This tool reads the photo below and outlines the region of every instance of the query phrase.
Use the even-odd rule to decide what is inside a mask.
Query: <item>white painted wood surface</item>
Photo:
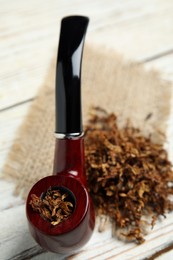
[[[44,80],[52,57],[57,47],[60,21],[62,17],[71,14],[82,14],[90,17],[90,24],[87,36],[87,41],[100,44],[107,48],[113,48],[126,57],[138,62],[143,62],[147,69],[155,68],[161,71],[163,79],[173,82],[173,0],[167,0],[73,0],[51,0],[47,1],[39,0],[24,1],[20,0],[0,0],[0,168],[1,172],[7,154],[14,139],[16,131],[24,118],[28,108],[37,94],[37,90]],[[14,184],[0,179],[0,259],[33,259],[38,260],[43,259],[64,259],[65,257],[43,251],[32,239],[27,228],[24,203],[20,197],[13,197]],[[91,240],[79,254],[69,259],[77,259],[143,259],[152,255],[166,246],[173,242],[173,214],[165,220],[160,222],[146,238],[147,242],[140,246],[132,244],[125,244],[112,238],[110,229],[99,235],[96,230]],[[169,142],[167,147],[171,156],[173,156],[172,150],[173,144],[173,112],[169,121]],[[161,259],[173,259],[173,250],[157,258]]]

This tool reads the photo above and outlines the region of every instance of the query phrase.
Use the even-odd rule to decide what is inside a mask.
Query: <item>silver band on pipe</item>
[[[61,133],[54,133],[55,138],[60,139],[77,139],[81,138],[84,134],[84,132],[80,133],[69,133],[65,134]]]

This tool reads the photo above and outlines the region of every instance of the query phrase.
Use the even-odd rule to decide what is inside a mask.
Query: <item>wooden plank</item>
[[[24,203],[22,199],[18,196],[19,197],[13,196],[13,192],[15,188],[15,184],[11,182],[6,182],[8,181],[2,180],[0,178],[0,212],[3,211],[5,212],[5,210],[10,209],[14,207],[18,206]]]
[[[172,260],[173,258],[173,252],[171,251],[167,251],[169,250],[165,251],[164,250],[159,254],[161,255],[157,254],[159,255],[155,255],[157,256],[153,259],[162,260]]]
[[[0,138],[0,174],[2,171],[4,162],[16,135],[17,131],[23,120],[23,119],[26,115],[31,102],[27,102],[19,106],[17,106],[12,109],[10,109],[0,113],[0,127],[1,131]]]
[[[157,58],[149,62],[146,62],[145,64],[145,68],[148,70],[152,70],[150,69],[156,70],[161,73],[161,76],[163,80],[173,82],[173,52],[172,54],[166,55],[163,57]]]
[[[4,211],[0,212],[1,227],[1,235],[0,233],[1,239],[0,238],[1,243],[0,245],[1,255],[1,259],[23,259],[25,258],[20,258],[20,255],[23,254],[29,250],[30,255],[32,256],[34,250],[34,254],[36,249],[38,252],[40,249],[36,244],[31,238],[27,228],[26,218],[24,216],[24,205],[19,205],[21,206],[11,208]],[[18,255],[18,258],[14,257]]]
[[[140,16],[135,19],[128,20],[123,23],[113,23],[107,30],[98,32],[98,33],[92,36],[93,44],[101,44],[110,48],[112,48],[123,54],[126,57],[138,61],[144,61],[150,57],[155,56],[159,53],[159,54],[163,53],[167,51],[173,51],[173,40],[170,34],[172,34],[173,30],[169,24],[173,24],[172,8],[166,12],[159,15],[146,14],[145,16],[141,17]]]
[[[127,1],[115,1],[109,0],[105,2],[104,0],[87,1],[72,0],[66,5],[62,0],[58,2],[54,0],[50,0],[49,4],[40,0],[31,0],[26,6],[25,2],[18,0],[14,1],[8,0],[2,2],[1,8],[0,39],[0,65],[1,69],[0,74],[0,96],[1,100],[0,105],[1,109],[30,98],[36,95],[38,88],[44,80],[48,66],[57,46],[59,31],[60,20],[62,16],[72,13],[80,13],[90,16],[91,20],[87,37],[88,41],[108,46],[115,49],[119,52],[123,53],[123,55],[140,61],[156,54],[172,48],[173,36],[172,30],[173,18],[172,14],[173,4],[172,0],[162,1],[157,0],[153,1],[139,1],[135,0]],[[8,86],[8,93],[6,90]]]
[[[93,236],[89,242],[79,253],[72,256],[68,259],[84,259],[96,259],[100,260],[105,259],[127,260],[134,259],[144,259],[151,256],[153,254],[170,243],[172,241],[173,231],[173,214],[171,214],[164,220],[159,222],[154,229],[150,234],[146,236],[146,242],[141,245],[136,245],[133,243],[125,243],[116,239],[112,237],[111,232],[111,228],[110,223],[107,227],[106,231],[103,233],[99,233],[97,230],[99,221],[97,221],[97,226],[95,232]],[[1,255],[2,259],[20,259],[29,258],[34,256],[36,257],[32,259],[58,259],[64,259],[64,256],[60,256],[49,252],[45,254],[43,250],[39,247],[31,237],[28,230],[26,217],[24,211],[25,205],[20,205],[15,207],[4,210],[0,212],[0,221],[1,225],[0,240],[1,242],[0,247]]]

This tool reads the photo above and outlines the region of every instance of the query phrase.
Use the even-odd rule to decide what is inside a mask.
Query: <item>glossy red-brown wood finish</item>
[[[81,181],[86,187],[86,180],[84,164],[84,139],[82,136],[81,138],[75,139],[56,139],[55,149],[54,164],[53,174],[56,175],[60,174],[63,175],[73,177]]]
[[[95,218],[93,205],[88,193],[86,185],[86,179],[84,169],[84,141],[82,137],[78,139],[56,139],[53,176],[49,176],[42,179],[35,184],[29,193],[27,201],[26,208],[30,232],[37,242],[44,248],[50,251],[64,254],[73,252],[80,248],[88,241],[92,234],[94,227]],[[55,186],[67,188],[71,191],[75,198],[75,209],[70,217],[56,226],[52,226],[49,222],[40,217],[38,213],[33,211],[29,203],[31,199],[31,194],[35,193],[38,197],[50,187],[55,187]]]

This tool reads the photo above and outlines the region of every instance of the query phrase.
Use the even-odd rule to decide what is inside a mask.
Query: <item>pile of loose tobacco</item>
[[[163,149],[162,145],[152,143],[150,138],[146,138],[141,135],[139,130],[127,125],[126,127],[120,130],[117,125],[116,116],[112,114],[107,115],[105,111],[100,114],[96,113],[92,116],[86,128],[85,148],[87,176],[91,195],[95,203],[98,215],[103,214],[109,215],[116,224],[116,228],[122,230],[121,235],[125,237],[129,240],[134,240],[138,243],[142,243],[144,240],[143,226],[148,224],[144,221],[144,216],[151,217],[150,225],[153,227],[159,216],[165,216],[165,213],[173,209],[173,205],[169,199],[169,195],[173,194],[173,189],[171,185],[173,181],[173,173],[171,169],[171,164],[168,160],[167,156],[167,152]]]

